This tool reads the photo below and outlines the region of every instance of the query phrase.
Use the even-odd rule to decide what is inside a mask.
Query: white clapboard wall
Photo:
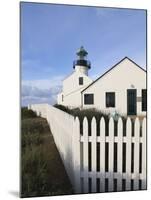
[[[35,105],[30,105],[29,108],[36,112],[39,115],[46,118],[49,124],[57,147],[63,162],[66,170],[74,189],[75,193],[104,192],[131,190],[142,190],[146,189],[146,122],[146,118],[140,121],[137,117],[133,122],[129,117],[124,123],[121,117],[118,120],[115,132],[115,122],[111,117],[108,124],[108,131],[106,131],[106,122],[103,116],[99,122],[93,117],[91,121],[91,126],[88,125],[88,121],[86,117],[84,119],[81,127],[79,119],[72,116],[58,109],[46,104],[37,104]],[[91,127],[91,131],[87,128]],[[99,135],[98,131],[97,127],[99,127]],[[99,126],[96,124],[99,123]],[[122,131],[126,129],[126,131]]]

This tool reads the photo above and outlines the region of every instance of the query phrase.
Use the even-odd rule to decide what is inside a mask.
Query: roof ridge
[[[80,92],[82,93],[84,91],[96,82],[105,75],[113,69],[119,64],[125,60],[126,59],[127,59],[138,67],[145,72],[147,71],[141,67],[136,63],[128,57],[126,55],[125,57],[115,64],[109,69],[95,80],[91,83],[85,88]]]

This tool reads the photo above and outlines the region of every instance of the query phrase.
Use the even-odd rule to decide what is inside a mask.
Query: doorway
[[[137,114],[136,109],[136,103],[137,93],[136,89],[128,89],[127,92],[127,115],[136,115]]]

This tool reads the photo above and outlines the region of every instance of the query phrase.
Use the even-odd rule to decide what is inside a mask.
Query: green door
[[[136,89],[128,89],[127,92],[127,115],[136,115],[137,114],[136,110],[137,110],[136,104],[136,100],[137,94],[136,96],[137,92]]]

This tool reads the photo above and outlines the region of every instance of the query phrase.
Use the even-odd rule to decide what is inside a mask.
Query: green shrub
[[[68,113],[69,114],[73,115],[74,117],[78,117],[80,121],[80,130],[81,134],[83,134],[82,129],[83,131],[83,121],[84,117],[87,117],[88,121],[88,131],[89,137],[91,134],[91,121],[94,116],[96,118],[97,126],[97,136],[101,135],[100,134],[100,125],[99,120],[100,122],[101,117],[104,117],[105,121],[105,127],[106,135],[108,135],[109,131],[109,124],[110,114],[107,114],[101,111],[94,108],[88,109],[81,109],[81,110],[78,108],[71,109],[67,107],[62,105],[57,105],[56,103],[55,107]],[[125,135],[126,129],[126,118],[122,116],[120,117],[122,117],[124,129],[123,130]],[[117,135],[117,122],[118,121],[114,120],[114,125],[115,123],[114,129],[114,131]]]
[[[56,104],[53,106],[61,110],[70,114],[72,114],[72,112],[70,108],[69,107],[58,104]]]
[[[96,119],[100,119],[103,115],[107,120],[108,116],[108,115],[104,113],[103,112],[98,110],[94,108],[90,109],[83,109],[79,110],[81,109],[79,108],[70,109],[69,107],[57,104],[55,104],[54,107],[55,107],[74,116],[76,116],[74,117],[78,116],[80,120],[84,120],[83,119],[85,116],[89,119],[87,120],[91,120],[94,115]]]
[[[27,107],[22,107],[21,110],[21,119],[33,118],[37,117],[36,113],[31,110],[28,110]]]

